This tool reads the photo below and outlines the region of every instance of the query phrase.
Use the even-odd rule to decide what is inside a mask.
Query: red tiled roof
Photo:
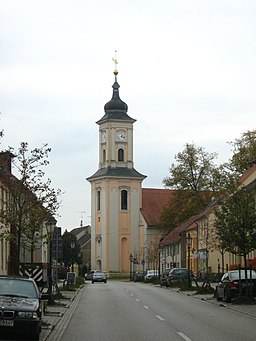
[[[141,212],[148,226],[157,226],[160,222],[160,217],[163,209],[167,206],[174,196],[175,190],[163,189],[142,188],[142,207]]]
[[[181,238],[180,233],[186,230],[188,228],[193,226],[190,225],[193,225],[198,218],[198,215],[197,215],[189,218],[189,219],[182,223],[178,226],[165,237],[161,242],[162,245],[167,245],[171,243],[179,241]]]
[[[239,183],[243,183],[246,179],[256,171],[256,165],[253,165],[252,167],[245,171],[241,177],[239,179]]]

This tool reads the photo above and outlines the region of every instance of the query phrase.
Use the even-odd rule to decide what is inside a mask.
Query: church
[[[136,121],[127,114],[128,110],[128,105],[119,98],[119,85],[117,79],[118,72],[116,67],[114,73],[115,80],[113,86],[113,92],[111,100],[104,105],[105,114],[96,122],[99,127],[99,163],[98,170],[91,176],[87,178],[91,185],[91,269],[106,271],[112,274],[123,276],[128,275],[131,267],[131,261],[139,267],[144,268],[146,254],[145,247],[151,243],[155,237],[157,246],[162,235],[157,226],[161,209],[168,201],[173,191],[161,189],[142,189],[142,183],[146,176],[137,171],[134,167],[133,154],[133,125]]]

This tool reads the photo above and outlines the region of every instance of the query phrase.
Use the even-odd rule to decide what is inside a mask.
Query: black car
[[[179,283],[187,281],[188,277],[188,270],[185,268],[174,268],[170,270],[169,275],[167,281],[168,281],[167,285],[172,285],[179,284]]]
[[[41,299],[49,299],[49,294],[40,294],[38,287],[34,280],[30,278],[7,276],[0,276],[0,338],[5,338],[5,336],[12,337],[21,338],[27,340],[39,340],[39,337],[41,329]]]
[[[134,274],[133,278],[134,282],[144,282],[144,278],[146,274],[146,272],[144,271],[136,271]]]
[[[223,298],[227,302],[231,302],[231,298],[232,299],[240,295],[242,296],[245,295],[246,288],[245,277],[245,270],[240,270],[240,275],[238,270],[233,270],[225,273],[222,277],[216,288],[216,299],[220,302]],[[254,271],[247,270],[247,280],[248,284],[249,292],[251,291],[254,296],[256,296],[256,272]]]
[[[107,278],[104,272],[97,271],[93,273],[92,278],[92,283],[98,282],[102,282],[107,283]]]

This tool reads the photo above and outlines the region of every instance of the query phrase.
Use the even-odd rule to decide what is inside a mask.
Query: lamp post
[[[191,238],[190,233],[188,233],[188,235],[186,237],[186,241],[188,252],[188,288],[191,288],[191,278],[190,274],[191,276],[190,269],[191,271],[190,266],[190,251],[192,243],[192,236]]]
[[[158,258],[159,256],[158,262],[159,260],[158,269],[158,275],[160,281],[161,273],[161,253],[163,249],[163,246],[160,244],[159,243],[158,250]]]
[[[129,257],[130,263],[130,282],[132,279],[132,267],[133,257],[131,253]]]
[[[71,269],[72,273],[74,272],[74,268],[73,255],[73,250],[75,247],[75,243],[73,240],[71,243],[71,259],[72,271]]]
[[[51,217],[47,223],[46,224],[47,231],[50,239],[49,246],[49,266],[48,275],[49,293],[49,301],[48,299],[49,304],[55,303],[54,302],[54,301],[52,293],[52,287],[53,283],[52,276],[52,237],[54,233],[56,226],[56,222],[57,222],[54,217]]]

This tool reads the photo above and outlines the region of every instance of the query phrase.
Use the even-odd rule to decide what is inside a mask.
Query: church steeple
[[[112,84],[113,92],[112,97],[110,101],[105,104],[104,108],[105,114],[100,120],[95,123],[100,124],[104,121],[109,120],[124,120],[129,121],[133,123],[137,122],[127,114],[128,109],[128,105],[123,101],[120,99],[119,92],[120,85],[118,84],[117,77],[118,73],[117,66],[117,60],[113,59],[115,63],[115,71],[114,69],[115,81],[113,85]]]

